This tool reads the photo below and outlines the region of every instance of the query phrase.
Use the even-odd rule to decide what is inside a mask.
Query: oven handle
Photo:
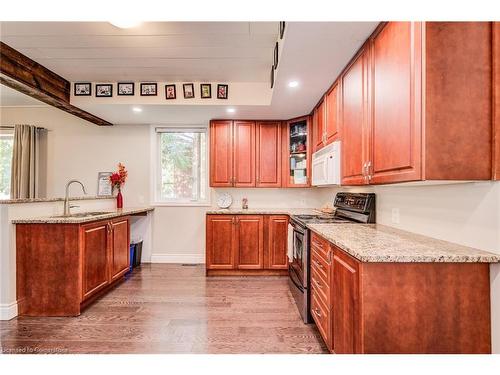
[[[289,276],[292,281],[297,288],[302,292],[304,292],[304,288],[299,282],[294,279],[294,277],[297,277],[293,268],[289,268]]]

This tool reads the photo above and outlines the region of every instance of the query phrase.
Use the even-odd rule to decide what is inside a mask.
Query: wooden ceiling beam
[[[90,122],[100,126],[112,126],[113,124],[75,106],[70,103],[70,91],[71,87],[70,82],[4,43],[0,41],[0,83],[10,87],[27,95]]]

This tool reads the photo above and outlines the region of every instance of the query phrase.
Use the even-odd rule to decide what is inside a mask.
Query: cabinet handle
[[[367,174],[368,180],[369,182],[372,178],[371,170],[372,164],[371,160],[370,162],[369,160],[367,163]]]
[[[328,264],[331,265],[332,261],[332,255],[333,251],[330,249],[328,253]]]
[[[314,308],[316,309],[313,309],[313,311],[318,317],[322,317],[320,310],[318,308]]]

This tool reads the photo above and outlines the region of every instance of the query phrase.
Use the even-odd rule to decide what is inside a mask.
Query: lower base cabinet
[[[207,275],[227,275],[244,274],[248,275],[271,274],[286,274],[288,269],[287,246],[288,215],[223,215],[215,214],[206,216],[206,265]]]
[[[128,217],[119,217],[114,219],[80,224],[16,224],[17,257],[17,294],[19,315],[36,316],[78,316],[82,309],[96,297],[122,278],[129,269],[130,261],[129,256],[130,233]]]
[[[326,344],[330,351],[339,354],[367,353],[418,354],[457,353],[491,353],[490,298],[489,264],[485,263],[367,263],[359,261],[314,233],[311,237],[311,313]]]

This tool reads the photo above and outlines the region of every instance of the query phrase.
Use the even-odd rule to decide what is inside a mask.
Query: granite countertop
[[[307,224],[308,228],[320,235],[352,256],[363,262],[456,262],[469,263],[473,262],[494,263],[500,262],[500,255],[424,236],[378,224]]]
[[[31,203],[35,203],[52,202],[63,201],[66,199],[63,197],[56,197],[52,198],[32,198],[10,199],[0,200],[0,204],[10,204]],[[78,200],[90,200],[113,199],[117,198],[113,196],[82,196],[80,197],[71,197],[70,199],[71,201]]]
[[[12,224],[77,224],[110,219],[118,217],[143,213],[146,213],[154,210],[154,207],[137,207],[133,208],[128,208],[109,210],[102,210],[105,214],[82,217],[68,216],[70,217],[57,216],[39,217],[18,219],[12,220]]]
[[[263,215],[269,214],[296,215],[302,215],[317,214],[321,212],[317,209],[309,208],[251,208],[247,209],[235,208],[231,208],[225,209],[215,208],[207,211],[206,214],[211,214],[242,215],[246,214]]]

